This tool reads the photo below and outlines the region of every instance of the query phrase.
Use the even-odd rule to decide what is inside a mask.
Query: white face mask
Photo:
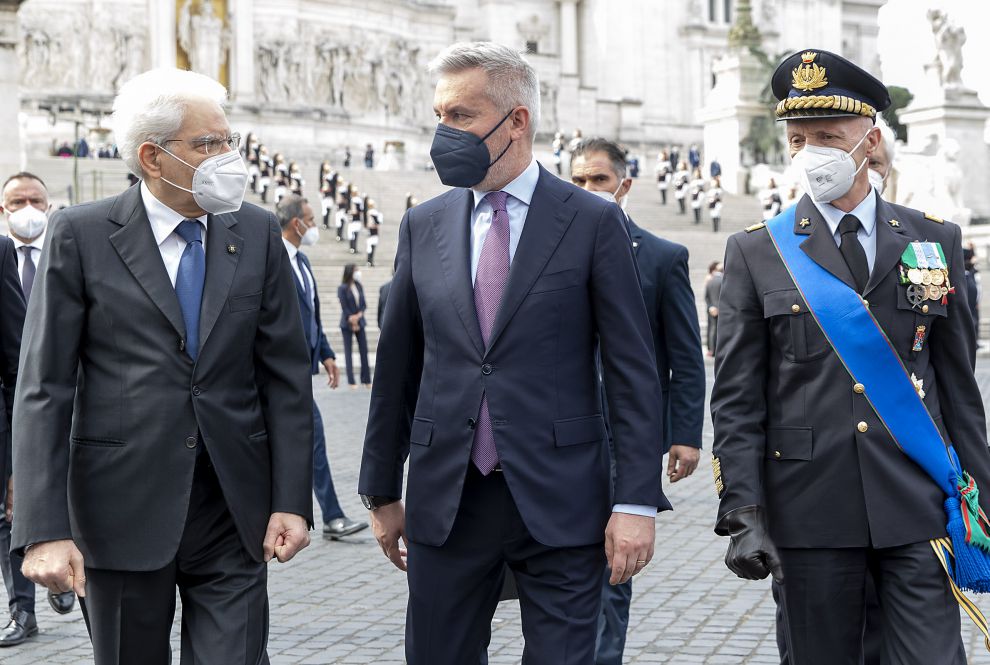
[[[869,180],[871,184],[879,193],[884,193],[886,178],[876,171],[869,168],[868,173]]]
[[[41,235],[46,228],[48,219],[47,214],[31,205],[27,205],[19,210],[7,213],[7,219],[10,230],[20,238],[31,241]]]
[[[617,203],[616,197],[622,186],[621,180],[619,186],[614,192],[587,190],[592,194],[609,202]],[[622,206],[624,208],[624,204],[624,200]]]
[[[163,147],[159,146],[166,153],[194,170],[191,190],[175,184],[164,178],[162,180],[176,188],[192,194],[197,205],[206,212],[216,214],[235,212],[241,208],[249,177],[245,164],[239,152],[232,151],[209,157],[197,167],[192,166]]]
[[[353,274],[353,279],[356,281],[360,282],[361,280],[361,275],[362,277],[361,271],[355,271]]]
[[[792,162],[797,168],[805,190],[813,200],[824,203],[831,202],[843,197],[851,189],[857,174],[869,160],[865,156],[863,162],[857,167],[852,155],[869,135],[868,131],[849,153],[841,149],[807,145],[792,157]]]
[[[314,245],[318,242],[320,233],[318,226],[308,227],[301,239],[301,244],[307,246]]]

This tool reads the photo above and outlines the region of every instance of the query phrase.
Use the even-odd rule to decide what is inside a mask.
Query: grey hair
[[[139,176],[143,175],[138,154],[139,147],[146,142],[160,144],[174,137],[181,130],[187,106],[190,102],[212,102],[222,108],[227,100],[227,91],[225,87],[209,77],[193,72],[171,68],[161,68],[142,73],[129,80],[122,86],[113,103],[112,123],[116,142],[122,158],[131,172]]]
[[[297,194],[286,194],[279,202],[276,206],[276,215],[281,229],[284,230],[293,219],[302,219],[304,215],[303,212],[303,205],[308,203],[307,199]]]
[[[442,51],[428,65],[429,73],[435,77],[477,68],[482,69],[488,75],[487,97],[505,113],[518,106],[524,106],[530,111],[530,139],[534,138],[539,124],[541,105],[539,80],[536,71],[516,50],[494,42],[481,41],[455,43]]]
[[[575,147],[572,152],[572,159],[579,156],[586,156],[590,153],[600,152],[606,155],[610,162],[613,172],[620,181],[627,177],[627,166],[625,153],[623,149],[616,143],[600,137],[592,137],[590,138],[582,139]]]
[[[888,162],[892,164],[894,160],[896,152],[896,136],[893,130],[881,115],[876,115],[876,122],[875,126],[880,130],[882,138],[882,142],[887,155]]]

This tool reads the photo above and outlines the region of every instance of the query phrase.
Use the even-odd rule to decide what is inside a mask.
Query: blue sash
[[[954,583],[962,588],[980,592],[990,591],[990,556],[980,538],[986,535],[985,516],[978,509],[976,483],[964,473],[953,447],[943,439],[901,359],[862,298],[851,288],[804,253],[799,247],[805,237],[793,232],[796,206],[791,206],[766,223],[774,245],[815,320],[855,383],[863,384],[864,395],[900,450],[925,470],[947,497],[945,507],[949,518],[947,529],[952,542],[942,538],[932,542],[942,551],[942,562],[954,561],[954,572],[946,569]]]

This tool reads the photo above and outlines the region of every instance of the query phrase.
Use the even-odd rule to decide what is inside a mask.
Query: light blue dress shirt
[[[875,262],[877,241],[876,226],[876,198],[875,189],[871,187],[870,191],[861,203],[848,213],[841,211],[830,203],[813,202],[826,221],[832,233],[837,246],[841,244],[841,237],[838,231],[838,227],[843,217],[847,214],[851,214],[858,218],[861,224],[857,237],[863,247],[868,263],[869,272],[872,274]]]
[[[538,182],[540,173],[537,161],[533,159],[530,164],[520,175],[500,190],[508,194],[506,208],[509,218],[509,254],[510,268],[525,224],[530,204]],[[489,202],[485,198],[488,192],[472,190],[474,205],[471,223],[471,279],[474,284],[481,252],[486,237],[491,226],[493,210]],[[647,506],[627,504],[616,504],[612,511],[655,518],[657,511],[656,506]]]

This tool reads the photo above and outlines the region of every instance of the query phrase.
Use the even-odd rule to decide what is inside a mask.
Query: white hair
[[[428,64],[430,75],[437,76],[478,68],[482,69],[488,76],[487,96],[500,109],[507,113],[514,107],[523,106],[530,111],[530,138],[534,138],[539,122],[541,105],[539,79],[535,70],[518,52],[506,46],[493,42],[458,42],[445,49]]]
[[[896,151],[896,136],[893,130],[879,113],[876,117],[876,127],[880,130],[883,144],[887,157],[888,163],[893,164]]]
[[[223,85],[205,75],[173,68],[161,68],[142,73],[127,81],[121,88],[113,103],[112,124],[117,145],[122,158],[131,172],[139,176],[143,175],[138,155],[138,150],[143,142],[161,143],[173,138],[182,127],[187,106],[191,102],[210,102],[222,107],[227,100],[227,90]]]

